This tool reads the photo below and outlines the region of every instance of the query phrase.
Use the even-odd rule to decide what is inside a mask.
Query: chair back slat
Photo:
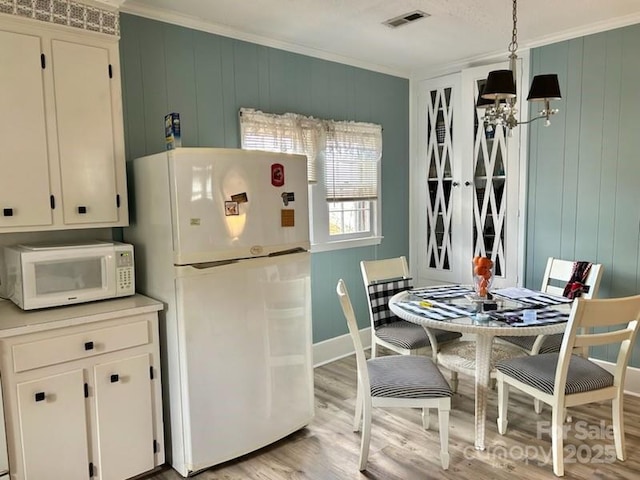
[[[380,260],[364,261],[360,263],[363,280],[365,284],[365,289],[369,285],[375,282],[396,278],[409,278],[409,271],[407,262],[405,256]]]
[[[632,345],[634,345],[640,323],[640,295],[627,297],[604,299],[593,299],[577,298],[573,303],[569,319],[560,350],[555,379],[555,385],[565,385],[571,356],[575,347],[585,347],[591,345],[620,344],[614,377],[616,385],[622,384],[624,380],[624,374],[628,363]],[[614,329],[606,332],[590,330],[595,329]]]
[[[626,327],[625,329],[611,332],[606,332],[583,334],[576,335],[574,347],[579,348],[593,346],[605,345],[617,343],[621,343],[630,338],[633,334],[633,330]]]
[[[558,259],[549,256],[543,277],[541,291],[552,294],[562,296],[564,291],[565,284],[570,280],[573,271],[574,261]],[[592,263],[589,273],[585,282],[585,286],[590,287],[583,293],[581,298],[596,298],[598,292],[603,270],[602,264]]]

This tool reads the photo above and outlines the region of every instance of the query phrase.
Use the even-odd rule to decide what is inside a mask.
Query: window
[[[379,167],[382,151],[381,126],[367,123],[321,120],[290,113],[281,115],[269,114],[250,109],[240,109],[240,119],[242,148],[303,154],[307,156],[308,164],[311,239],[313,251],[318,251],[380,243],[380,238],[380,180]]]

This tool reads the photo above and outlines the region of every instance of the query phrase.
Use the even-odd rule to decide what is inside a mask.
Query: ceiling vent
[[[430,16],[430,15],[422,11],[416,10],[388,20],[383,22],[383,24],[388,26],[391,28],[396,28],[400,26],[405,25]]]

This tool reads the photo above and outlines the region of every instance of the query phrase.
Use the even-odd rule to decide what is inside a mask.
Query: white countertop
[[[45,331],[64,327],[89,323],[127,316],[159,311],[164,308],[163,303],[151,298],[138,294],[132,296],[86,303],[70,306],[58,307],[27,311],[22,310],[12,302],[7,300],[0,300],[0,338],[5,338],[30,333]]]

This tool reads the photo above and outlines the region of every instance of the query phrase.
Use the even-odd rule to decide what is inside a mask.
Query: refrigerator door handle
[[[292,254],[307,252],[307,250],[301,247],[298,247],[294,248],[280,251],[272,252],[268,254],[268,257],[273,257]]]

